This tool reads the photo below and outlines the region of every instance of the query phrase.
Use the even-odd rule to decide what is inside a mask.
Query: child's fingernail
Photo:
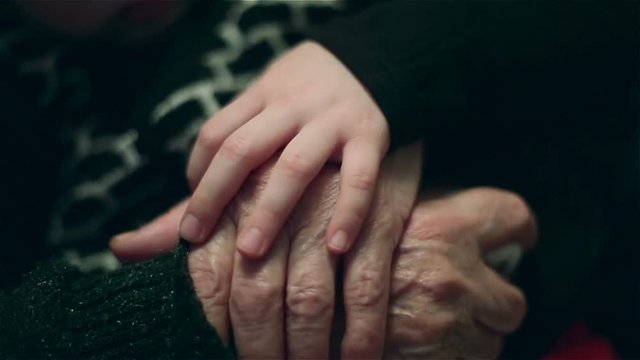
[[[262,233],[259,229],[255,228],[251,228],[243,233],[238,240],[237,246],[243,253],[256,256],[259,256],[264,242],[264,238]]]
[[[180,237],[186,240],[191,241],[199,241],[202,229],[201,223],[198,218],[191,214],[188,214],[184,219],[180,227]]]
[[[329,248],[330,246],[333,250],[340,251],[345,251],[347,247],[347,236],[345,232],[341,230],[335,233],[332,237],[329,242]]]

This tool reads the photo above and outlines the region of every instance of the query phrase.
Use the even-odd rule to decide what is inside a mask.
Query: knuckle
[[[222,144],[220,148],[220,152],[225,156],[233,160],[240,161],[247,159],[251,153],[249,137],[247,135],[236,132],[228,137]]]
[[[438,276],[434,279],[429,281],[425,281],[422,285],[427,293],[436,301],[441,302],[453,302],[459,299],[465,292],[467,288],[462,277],[456,274],[447,274],[445,275]]]
[[[206,123],[200,131],[196,141],[197,146],[202,148],[206,152],[210,153],[215,151],[218,145],[221,140],[220,137],[213,127],[213,126]]]
[[[398,280],[406,290],[411,290],[411,293],[418,297],[422,297],[431,302],[440,303],[454,303],[470,291],[471,287],[469,281],[465,275],[453,265],[446,255],[438,254],[441,250],[437,248],[431,247],[425,251],[417,254],[420,259],[421,267],[416,268],[415,263],[399,263],[405,273],[403,276],[395,276],[394,281]]]
[[[348,329],[348,333],[343,344],[343,350],[352,358],[370,357],[370,353],[375,352],[375,348],[380,348],[383,342],[383,337],[380,330],[373,327],[367,327],[360,325]]]
[[[296,105],[299,100],[299,94],[298,94],[294,92],[286,92],[283,94],[281,94],[275,99],[274,104],[276,106],[283,109],[290,109],[294,106]]]
[[[348,104],[340,104],[333,104],[328,108],[326,112],[329,118],[334,119],[341,122],[348,124],[352,127],[357,130],[356,133],[362,133],[362,129],[366,129],[366,126],[362,126],[361,121],[362,117],[358,116],[358,113],[354,111],[353,107],[348,106]]]
[[[344,287],[345,291],[345,305],[352,310],[358,312],[364,312],[372,309],[383,301],[386,301],[385,294],[385,287],[382,279],[386,279],[383,273],[380,269],[371,268],[360,271],[356,278],[347,282]]]
[[[264,282],[257,282],[252,279],[244,279],[235,282],[231,290],[229,306],[231,313],[234,318],[234,325],[243,326],[256,326],[267,323],[274,315],[282,312],[282,302],[277,300],[282,298],[282,287],[275,284]]]
[[[219,266],[211,266],[206,254],[202,252],[194,253],[189,269],[189,272],[191,276],[195,290],[198,296],[202,301],[204,306],[226,305],[228,301],[230,292],[231,276],[230,272],[223,265]]]
[[[331,316],[333,311],[333,291],[323,286],[316,286],[305,283],[304,285],[290,285],[287,289],[286,301],[287,307],[287,317],[294,322],[298,321],[308,323]]]
[[[291,153],[287,154],[284,154],[281,159],[281,165],[282,167],[290,177],[301,180],[306,179],[313,176],[313,167],[308,158],[299,153]]]
[[[376,181],[376,177],[374,173],[370,171],[364,170],[358,170],[347,177],[347,186],[353,188],[364,191],[372,191],[375,187]]]
[[[286,112],[291,111],[295,112],[296,110],[313,102],[313,99],[317,99],[317,91],[314,91],[313,84],[308,82],[301,85],[287,90],[277,96],[274,100],[274,105]]]
[[[457,217],[452,219],[447,219],[442,216],[426,212],[423,214],[412,214],[406,229],[407,235],[423,241],[440,240],[445,240],[449,238],[447,228],[448,224],[452,222],[460,224],[464,221],[466,222],[466,218]]]
[[[354,114],[352,106],[343,106],[341,107],[336,107],[333,112],[335,114],[342,115],[342,118],[351,119],[350,123],[352,128],[359,134],[365,135],[368,138],[372,138],[378,141],[384,140],[389,138],[389,130],[387,122],[383,115],[378,113],[377,109],[371,109],[363,111],[359,114]]]

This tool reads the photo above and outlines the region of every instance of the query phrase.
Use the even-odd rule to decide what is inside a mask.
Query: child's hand
[[[203,242],[215,226],[222,211],[239,189],[249,173],[282,149],[284,149],[253,212],[242,229],[236,245],[245,256],[259,257],[267,252],[276,235],[310,182],[329,159],[342,162],[340,192],[337,208],[327,230],[328,247],[335,253],[345,253],[354,241],[367,214],[374,192],[379,166],[389,146],[389,131],[385,117],[369,93],[346,67],[327,50],[315,43],[307,42],[300,45],[271,65],[259,80],[204,125],[191,155],[187,173],[191,185],[195,191],[180,225],[180,234],[184,239],[195,242]]]

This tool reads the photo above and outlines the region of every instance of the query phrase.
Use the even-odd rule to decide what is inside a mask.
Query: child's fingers
[[[199,242],[204,241],[215,226],[218,218],[223,209],[239,189],[250,172],[259,165],[271,157],[280,147],[284,143],[288,142],[294,135],[298,125],[293,121],[281,121],[287,117],[279,111],[272,108],[264,111],[228,137],[222,144],[194,193],[180,225],[180,236],[188,241]]]
[[[341,254],[347,251],[356,238],[369,211],[376,185],[379,167],[382,160],[383,152],[379,147],[372,143],[361,141],[353,141],[345,145],[340,174],[340,193],[335,213],[332,218],[327,233],[328,246],[331,252]]]
[[[268,251],[274,239],[308,185],[317,175],[333,151],[337,143],[337,138],[331,129],[325,129],[320,126],[306,126],[291,142],[285,149],[274,167],[267,184],[240,235],[237,244],[238,249],[243,255],[254,258],[260,257]]]
[[[202,126],[197,139],[190,156],[187,171],[187,177],[192,190],[195,190],[209,166],[223,141],[231,134],[262,111],[264,107],[263,97],[258,92],[257,87],[251,87],[221,110],[210,119]]]

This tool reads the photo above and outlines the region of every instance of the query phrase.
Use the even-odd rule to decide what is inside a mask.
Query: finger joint
[[[222,144],[220,149],[220,153],[226,157],[232,160],[237,161],[244,161],[248,158],[251,153],[250,142],[247,136],[238,133],[234,133],[227,138]]]
[[[371,171],[360,170],[350,175],[347,179],[347,186],[358,190],[365,191],[371,191],[374,189],[376,182],[376,177]]]
[[[281,160],[283,168],[287,173],[287,175],[295,179],[300,180],[304,180],[309,178],[313,176],[313,167],[308,158],[298,153],[294,153],[290,154],[284,154]]]
[[[380,305],[385,299],[385,291],[386,287],[383,283],[385,278],[381,269],[364,269],[360,270],[355,279],[347,281],[345,285],[345,305],[349,308],[358,312],[364,312],[377,311],[376,307]]]
[[[244,328],[251,327],[260,327],[270,323],[271,320],[278,317],[282,312],[282,302],[276,300],[282,298],[282,286],[265,282],[259,282],[254,279],[243,279],[245,280],[235,281],[231,290],[230,303],[230,310],[234,325]]]
[[[333,291],[325,286],[315,286],[308,283],[298,285],[290,285],[287,289],[286,301],[287,307],[287,318],[296,323],[312,323],[324,319],[330,318],[333,311]]]

